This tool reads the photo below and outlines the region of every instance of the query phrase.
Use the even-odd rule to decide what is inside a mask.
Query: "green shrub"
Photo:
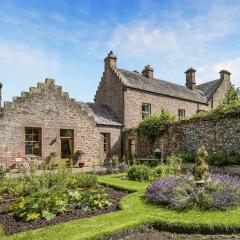
[[[44,160],[42,166],[43,164],[43,169],[53,169],[58,166],[58,163],[56,159],[57,155],[57,153],[55,152],[51,152]]]
[[[169,173],[169,166],[165,164],[161,164],[154,169],[154,174],[156,178],[162,178],[166,177]]]
[[[15,203],[8,205],[8,210],[15,216],[25,221],[30,221],[42,218],[45,218],[46,220],[50,220],[54,218],[57,214],[65,212],[68,201],[66,194],[53,192],[39,192],[27,197],[22,197],[15,202]]]
[[[220,167],[226,165],[240,165],[240,154],[236,154],[220,153],[210,153],[208,157],[208,163],[211,165]]]
[[[94,175],[82,173],[78,173],[76,174],[68,172],[59,172],[57,173],[45,173],[40,176],[31,176],[26,175],[18,178],[5,178],[0,187],[0,197],[13,197],[28,196],[36,192],[57,191],[61,190],[66,190],[74,188],[87,188],[94,187],[97,182],[97,177]]]
[[[135,165],[131,167],[130,167],[127,173],[129,179],[135,181],[141,181],[139,182],[149,181],[151,180],[153,176],[153,172],[152,169],[144,165]]]
[[[177,154],[174,154],[170,155],[167,159],[167,161],[166,161],[169,167],[169,174],[172,175],[173,175],[181,171],[182,160],[181,155]]]
[[[2,182],[5,178],[6,174],[5,170],[1,167],[0,168],[0,182]]]
[[[10,212],[16,217],[25,221],[30,221],[42,218],[50,220],[56,217],[56,215],[66,212],[68,204],[76,207],[85,211],[90,210],[102,210],[107,207],[112,205],[112,201],[109,197],[107,193],[102,189],[92,188],[94,189],[82,190],[77,190],[66,192],[65,190],[57,192],[38,192],[26,197],[21,197],[16,201],[7,207]]]
[[[195,115],[188,119],[191,120],[204,119],[209,120],[218,119],[235,117],[239,117],[240,115],[240,100],[236,100],[236,101],[231,102],[231,104],[221,104],[220,106],[209,112],[201,112]]]
[[[107,207],[112,205],[112,201],[109,197],[107,193],[102,189],[91,189],[89,190],[79,191],[69,192],[69,196],[70,196],[73,202],[75,207],[81,209],[85,211],[90,210],[102,210]]]
[[[148,138],[150,142],[154,143],[157,137],[161,136],[165,130],[167,126],[175,121],[175,116],[173,116],[167,111],[163,109],[162,109],[160,114],[158,115],[154,115],[146,118],[139,124],[137,128],[137,132],[142,135],[147,137]]]
[[[208,157],[208,153],[204,146],[201,146],[197,151],[196,161],[193,167],[192,172],[193,175],[195,180],[198,181],[205,181],[207,178],[209,174],[209,168],[206,162],[206,161]]]
[[[168,176],[172,176],[179,173],[181,170],[181,158],[179,158],[179,155],[172,155],[167,159],[166,164],[162,163],[158,166],[154,168],[154,177],[157,178],[163,178]]]
[[[209,153],[207,159],[208,164],[213,166],[222,167],[220,166],[235,165],[240,165],[240,154],[238,153],[234,153],[228,154],[230,153],[223,153],[219,152],[217,153]],[[184,153],[182,152],[177,154],[181,157],[183,163],[194,163],[196,158],[196,155],[192,153]]]
[[[184,153],[179,153],[179,155],[180,155],[182,159],[182,163],[194,163],[195,162],[195,158],[196,158],[195,154],[190,152],[186,153],[182,152]]]
[[[24,188],[24,186],[18,179],[10,178],[5,178],[1,184],[0,185],[0,197],[2,198],[6,197],[13,198],[19,196],[19,193],[22,193]]]
[[[65,179],[67,187],[68,188],[87,188],[94,187],[97,183],[97,176],[92,174],[80,173],[75,173],[77,174],[72,174],[66,179]]]

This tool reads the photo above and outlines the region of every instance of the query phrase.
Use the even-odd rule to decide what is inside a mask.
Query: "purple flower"
[[[227,174],[212,174],[209,182],[205,183],[205,185],[200,187],[196,186],[195,182],[192,178],[188,173],[187,175],[183,175],[161,179],[148,186],[145,194],[148,201],[160,204],[171,208],[178,209],[185,209],[190,208],[194,206],[204,209],[217,209],[224,210],[228,208],[233,206],[240,205],[240,179],[237,177],[233,177]]]

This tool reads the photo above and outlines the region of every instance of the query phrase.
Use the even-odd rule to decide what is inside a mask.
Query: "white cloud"
[[[14,69],[14,71],[19,70],[22,72],[26,70],[27,71],[34,71],[38,69],[40,71],[48,71],[48,70],[53,68],[57,68],[59,64],[55,56],[51,56],[42,50],[34,48],[29,47],[25,45],[19,44],[11,44],[5,43],[0,41],[0,56],[1,66],[5,68]]]
[[[198,83],[209,81],[219,77],[218,71],[226,68],[232,72],[232,79],[235,84],[239,84],[236,79],[240,74],[239,59],[233,56],[232,60],[223,60],[231,58],[224,55],[224,46],[234,34],[239,34],[240,30],[240,24],[239,26],[240,17],[239,13],[240,9],[240,4],[231,4],[218,1],[212,1],[207,8],[205,3],[204,11],[196,11],[194,3],[190,16],[180,8],[172,9],[168,16],[164,16],[163,21],[155,15],[154,18],[150,16],[148,20],[139,19],[129,23],[123,24],[119,24],[114,30],[112,36],[108,42],[107,48],[113,50],[119,55],[123,56],[124,60],[131,64],[142,59],[144,60],[144,64],[149,63],[161,67],[160,73],[162,74],[160,78],[168,79],[182,84],[182,72],[188,67],[192,66],[197,68],[197,77]],[[156,13],[157,9],[151,9]],[[161,17],[161,11],[157,12]],[[196,15],[191,14],[195,11]]]
[[[168,21],[162,23],[158,18],[152,19],[149,21],[145,21],[141,20],[130,23],[118,25],[115,29],[108,43],[108,47],[116,50],[124,54],[128,54],[129,57],[134,56],[140,57],[153,56],[151,57],[160,56],[163,54],[170,54],[175,56],[179,54],[185,54],[180,57],[193,54],[197,57],[196,53],[205,54],[204,48],[209,49],[208,44],[217,41],[234,33],[239,27],[238,20],[240,20],[239,12],[240,8],[240,4],[238,7],[234,6],[218,5],[215,3],[208,9],[204,15],[200,14],[192,17],[184,17],[182,13],[177,10],[173,11],[176,16],[169,18]]]
[[[225,69],[231,72],[232,73],[231,77],[233,85],[234,83],[236,86],[240,86],[240,67],[239,69],[240,63],[240,57],[238,58],[226,60],[222,62],[217,63],[212,66],[212,69],[219,72],[220,70]]]
[[[175,33],[169,31],[167,32],[162,30],[155,27],[151,27],[151,23],[147,22],[141,22],[131,25],[126,25],[128,26],[121,25],[117,27],[109,44],[109,49],[116,49],[117,51],[130,57],[134,57],[150,55],[155,56],[160,53],[164,53],[172,51],[177,51],[179,47],[177,38]]]
[[[213,63],[208,63],[206,60],[206,64],[204,64],[197,68],[196,77],[197,84],[199,84],[217,79],[219,79],[220,75],[219,72],[222,70],[227,70],[232,73],[231,74],[231,81],[235,86],[239,86],[240,88],[240,58],[231,58],[233,59],[228,59],[221,61],[220,61]]]
[[[32,85],[36,86],[36,82],[41,81],[46,77],[54,77],[60,67],[60,62],[57,56],[54,56],[41,49],[32,48],[29,46],[13,43],[7,43],[0,40],[0,63],[1,67],[0,71],[1,81],[4,85],[4,95],[12,96],[18,94],[21,90],[28,89],[28,87]],[[4,100],[9,100],[8,98]]]

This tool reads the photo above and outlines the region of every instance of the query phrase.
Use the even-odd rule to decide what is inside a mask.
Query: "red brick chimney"
[[[186,87],[190,89],[191,90],[196,90],[196,86],[195,75],[196,70],[192,68],[189,68],[186,72],[185,70],[186,78]]]
[[[150,67],[150,65],[146,65],[148,66],[145,66],[144,70],[142,71],[142,75],[146,77],[146,78],[153,79],[153,70],[154,72],[153,68]]]
[[[104,58],[105,64],[105,70],[110,68],[111,67],[116,68],[116,64],[117,58],[114,54],[113,51],[110,51],[105,59]]]

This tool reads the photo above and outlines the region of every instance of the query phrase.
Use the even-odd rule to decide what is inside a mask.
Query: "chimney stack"
[[[109,69],[110,68],[116,68],[116,64],[117,58],[114,54],[113,51],[110,51],[105,59],[104,58],[105,64],[105,70]]]
[[[0,81],[0,107],[2,107],[2,89],[3,85]]]
[[[196,86],[195,75],[196,70],[192,68],[189,68],[186,72],[185,70],[186,78],[186,87],[190,89],[191,90],[196,90]]]
[[[230,77],[231,73],[228,71],[226,70],[222,70],[219,72],[220,76],[221,81],[222,80],[226,80],[230,81]]]
[[[150,65],[146,65],[148,66],[145,66],[144,70],[142,72],[143,76],[147,77],[145,78],[153,79],[153,70],[154,72],[153,68],[150,67]]]

